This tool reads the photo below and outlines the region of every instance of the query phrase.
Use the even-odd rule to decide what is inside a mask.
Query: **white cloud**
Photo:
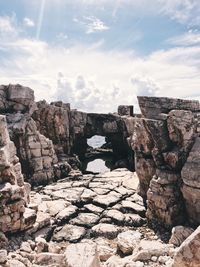
[[[97,32],[101,32],[104,31],[109,30],[109,27],[102,21],[98,18],[97,18],[94,16],[84,16],[83,19],[74,18],[73,21],[81,24],[85,26],[86,28],[86,33],[89,34]]]
[[[27,17],[25,17],[23,21],[24,25],[27,27],[34,27],[35,25],[34,21]]]
[[[72,107],[87,111],[106,112],[116,111],[119,104],[136,104],[136,95],[140,94],[174,97],[191,97],[200,98],[199,88],[200,80],[200,46],[172,48],[174,49],[156,51],[150,55],[144,57],[136,55],[133,51],[118,51],[114,50],[111,52],[101,50],[101,45],[95,45],[87,46],[78,44],[68,49],[61,45],[59,46],[51,45],[41,41],[23,38],[16,34],[14,41],[10,37],[0,43],[0,49],[7,49],[9,56],[1,57],[0,74],[0,84],[19,83],[29,86],[35,90],[37,100],[42,99],[47,99],[48,101],[61,100],[72,103]],[[10,23],[13,32],[19,31],[14,27],[14,23]]]
[[[15,25],[15,21],[14,21],[15,19],[13,15],[12,17],[6,16],[0,16],[0,32],[1,36],[3,34],[12,34],[16,32],[16,29],[14,23]]]
[[[60,32],[57,36],[58,40],[63,41],[67,40],[68,39],[68,35],[62,32]]]
[[[67,102],[71,102],[73,108],[77,108],[88,111],[108,112],[116,110],[118,105],[123,104],[132,104],[136,103],[136,94],[152,95],[174,97],[198,97],[200,78],[199,74],[200,70],[200,62],[195,58],[199,58],[200,52],[200,47],[173,49],[166,51],[158,51],[145,58],[139,57],[129,52],[104,52],[99,50],[89,49],[84,46],[75,46],[70,49],[66,49],[63,47],[54,47],[42,42],[23,39],[17,41],[15,45],[9,47],[14,53],[12,59],[4,59],[0,67],[0,83],[15,83],[19,82],[35,89],[37,99],[45,98],[49,101],[56,100],[62,100]]]
[[[198,0],[158,0],[163,6],[162,11],[173,19],[176,20],[181,23],[191,25],[189,26],[199,25],[200,21],[200,1]]]
[[[88,34],[100,31],[104,31],[109,29],[109,28],[104,22],[97,18],[93,16],[89,17],[85,17],[85,20],[88,21],[87,26],[87,31],[86,33]]]
[[[198,45],[200,44],[200,32],[198,32],[198,30],[191,30],[186,33],[169,39],[168,40],[167,42],[173,45],[181,46],[185,46]]]

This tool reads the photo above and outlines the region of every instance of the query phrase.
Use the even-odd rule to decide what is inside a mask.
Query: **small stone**
[[[18,260],[13,259],[8,261],[9,267],[26,267],[22,262]]]
[[[131,212],[139,214],[141,216],[145,216],[146,209],[145,208],[145,207],[133,202],[129,201],[125,200],[127,201],[122,201],[122,210],[126,212]]]
[[[46,252],[48,251],[48,245],[45,239],[40,237],[38,237],[34,240],[36,241],[36,246],[35,250],[37,253]]]
[[[117,235],[119,231],[118,227],[111,224],[103,223],[99,223],[101,224],[98,224],[92,227],[91,232],[92,230],[92,235],[96,237],[101,236],[103,236],[109,239],[113,239],[116,238]]]
[[[23,242],[20,248],[20,250],[25,252],[30,253],[32,252],[31,246],[30,246],[29,242]]]
[[[151,261],[155,262],[159,259],[155,256],[152,256],[151,259]]]
[[[90,212],[91,212],[98,215],[102,213],[104,209],[95,205],[91,204],[87,204],[83,207]]]
[[[119,234],[118,233],[117,240],[117,246],[120,251],[124,254],[126,255],[131,254],[136,246],[140,240],[142,236],[138,231],[125,231],[127,232],[123,232]]]
[[[5,250],[0,250],[0,264],[4,264],[7,260],[7,251]]]
[[[62,221],[70,219],[77,211],[79,209],[75,206],[71,205],[69,206],[58,213],[56,217],[56,220],[61,221]]]
[[[40,253],[35,255],[35,259],[34,263],[38,264],[40,266],[49,266],[60,267],[64,267],[64,263],[63,265],[64,259],[64,255],[62,254],[46,253]],[[18,265],[14,266],[16,267]]]
[[[59,242],[63,241],[63,240],[71,242],[76,242],[84,236],[86,232],[85,228],[79,226],[73,225],[65,225],[61,230],[57,231],[54,232],[53,236],[53,240]]]
[[[132,214],[128,213],[130,214],[125,214],[125,225],[130,226],[140,227],[141,226],[144,224],[145,224],[146,221],[147,220],[141,217],[137,214]]]
[[[116,253],[116,248],[113,248],[112,244],[108,242],[109,241],[104,238],[98,238],[94,240],[97,245],[97,249],[99,256],[99,257],[101,261],[105,261],[109,258]]]
[[[66,250],[64,255],[66,264],[66,266],[71,267],[101,267],[97,251],[97,248],[95,243],[91,244],[91,241],[90,243],[86,243],[72,244],[68,246]]]
[[[90,227],[94,225],[99,220],[99,216],[96,215],[92,213],[80,213],[77,217],[70,221],[73,224],[79,225],[81,226]]]
[[[125,217],[123,213],[117,210],[114,209],[106,211],[105,216],[112,219],[112,221],[117,222],[115,223],[122,224],[123,222]]]

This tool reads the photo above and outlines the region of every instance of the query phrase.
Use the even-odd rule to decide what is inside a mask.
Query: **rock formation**
[[[30,117],[36,108],[36,104],[34,101],[34,93],[32,89],[18,85],[10,85],[8,86],[1,86],[0,94],[1,98],[0,103],[0,112],[5,115],[7,120],[10,137],[13,142],[14,142],[17,149],[17,154],[20,160],[22,167],[22,171],[27,180],[32,184],[46,183],[54,179],[53,165],[58,162],[57,160],[52,141],[47,138],[38,131],[35,121]]]
[[[186,266],[197,267],[199,263],[199,228],[193,232],[200,222],[200,183],[199,179],[200,153],[200,106],[198,101],[193,101],[167,98],[145,97],[138,97],[142,115],[133,115],[133,106],[119,106],[118,113],[108,114],[87,113],[70,109],[70,105],[60,102],[53,102],[49,104],[45,101],[34,102],[34,90],[20,85],[0,86],[0,229],[0,248],[0,265],[4,267],[22,266],[29,267],[39,267],[80,266],[83,259],[86,267],[135,266],[166,266],[171,267]],[[129,167],[134,173],[122,168],[103,174],[94,174],[82,175],[81,170],[81,162],[88,150],[87,139],[95,135],[105,136],[111,146],[117,167]],[[155,233],[146,226],[146,219],[154,226],[167,226],[170,230],[174,225],[169,245],[163,244]],[[165,232],[160,234],[166,243],[169,239],[169,233],[163,228]],[[175,251],[174,246],[179,246],[172,265],[172,261]],[[9,236],[13,232],[17,233],[15,237]]]
[[[198,129],[197,131],[198,114],[200,107],[198,101],[193,101],[167,98],[145,97],[138,97],[139,104],[142,112],[142,118],[136,120],[135,132],[132,139],[133,146],[136,154],[136,171],[140,180],[140,185],[139,192],[147,201],[147,216],[150,221],[156,221],[169,226],[181,224],[188,218],[192,224],[199,224],[199,213],[198,195],[199,191],[198,180],[198,169],[194,166],[198,165]],[[185,208],[189,217],[185,216]]]
[[[5,116],[0,115],[0,231],[5,232],[15,232],[19,230],[23,230],[28,228],[32,226],[36,218],[35,211],[28,208],[27,207],[29,200],[30,186],[28,183],[24,183],[24,179],[21,170],[21,165],[17,156],[16,155],[16,149],[14,143],[10,141]]]

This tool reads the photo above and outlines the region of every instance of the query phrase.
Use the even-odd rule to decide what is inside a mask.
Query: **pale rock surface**
[[[172,267],[196,267],[200,266],[200,227],[198,227],[181,245],[176,252],[174,257],[174,261],[172,265]]]
[[[95,243],[91,244],[91,242],[88,243],[72,244],[68,246],[66,250],[64,255],[65,257],[66,266],[69,267],[101,267],[100,262],[98,255],[97,248]]]
[[[136,246],[137,246],[140,241],[142,237],[141,233],[137,232],[139,231],[134,231],[128,230],[130,231],[123,232],[119,234],[118,233],[117,240],[117,244],[118,248],[123,254],[128,255],[126,254],[131,254]]]

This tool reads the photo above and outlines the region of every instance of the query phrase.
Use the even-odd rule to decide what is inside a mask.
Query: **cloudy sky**
[[[72,107],[87,111],[104,112],[115,111],[119,104],[137,104],[136,95],[162,96],[200,99],[200,0],[194,0],[5,0],[0,0],[0,84],[17,83],[28,86],[34,89],[37,100],[44,99],[48,101],[59,100],[70,102]]]

